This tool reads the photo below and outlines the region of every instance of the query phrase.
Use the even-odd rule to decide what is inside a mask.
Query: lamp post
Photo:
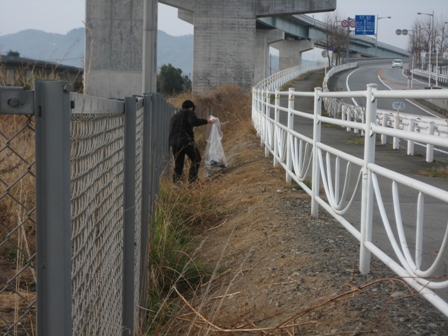
[[[429,43],[429,52],[428,71],[428,86],[431,86],[431,57],[432,49],[431,51],[432,45],[433,30],[434,24],[434,12],[433,10],[432,14],[428,13],[422,13],[420,12],[416,14],[421,15],[427,15],[431,16],[430,36]]]
[[[377,56],[377,50],[378,34],[378,20],[386,18],[389,19],[391,19],[391,16],[383,17],[379,17],[377,14],[376,18],[375,35],[376,40],[375,47],[375,56]]]

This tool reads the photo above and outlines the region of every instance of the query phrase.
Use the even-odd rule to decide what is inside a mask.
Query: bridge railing
[[[169,159],[168,144],[169,119],[175,110],[158,93],[112,100],[71,93],[68,82],[36,81],[34,91],[28,91],[21,88],[0,88],[0,208],[3,216],[0,225],[0,253],[3,261],[0,267],[0,299],[12,305],[4,310],[10,313],[0,315],[0,329],[3,334],[32,335],[37,328],[38,335],[134,335],[141,307],[146,305],[148,234],[161,174]]]
[[[404,129],[387,127],[377,122],[377,103],[380,98],[448,98],[448,90],[378,91],[375,84],[370,84],[365,91],[339,92],[323,92],[319,87],[313,92],[296,92],[292,89],[285,93],[277,90],[254,88],[252,114],[253,124],[265,148],[265,155],[273,155],[273,165],[285,168],[287,182],[294,181],[311,196],[311,215],[317,218],[320,205],[346,228],[360,243],[359,268],[362,274],[368,274],[372,253],[448,317],[448,304],[436,291],[448,289],[448,282],[444,268],[448,248],[448,226],[446,220],[440,223],[446,233],[429,243],[425,241],[431,222],[427,217],[432,202],[441,202],[443,209],[448,209],[448,191],[433,186],[383,167],[375,163],[375,142],[377,137],[389,136],[448,149],[447,137],[408,131]],[[322,110],[326,99],[366,98],[364,123],[322,116]],[[323,124],[354,129],[363,134],[364,149],[361,157],[337,149],[337,142],[332,145],[323,142],[325,128]],[[294,104],[295,97],[314,98],[314,114],[301,112]],[[400,204],[400,195],[415,195],[415,204]],[[413,210],[415,214],[402,213],[400,209],[405,206]],[[281,97],[288,97],[288,107],[280,106]],[[411,226],[415,233],[410,235],[403,228]],[[349,212],[354,212],[358,220],[348,219]],[[297,120],[302,128],[300,132],[294,129]],[[390,225],[393,217],[396,223],[396,229]],[[392,198],[385,196],[392,187]],[[431,251],[438,251],[435,257],[431,258]],[[304,129],[302,125],[309,125],[309,129]],[[390,250],[382,246],[389,245]]]

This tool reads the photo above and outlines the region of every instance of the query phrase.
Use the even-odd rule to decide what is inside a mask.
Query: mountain
[[[19,52],[21,57],[39,60],[48,61],[79,67],[83,67],[84,61],[84,55],[85,35],[84,28],[78,28],[70,31],[65,35],[29,29],[17,33],[0,36],[0,54],[7,54],[10,50]],[[172,36],[162,31],[158,31],[157,69],[166,64],[171,64],[176,68],[180,68],[183,74],[191,76],[193,64],[193,35],[176,36]]]

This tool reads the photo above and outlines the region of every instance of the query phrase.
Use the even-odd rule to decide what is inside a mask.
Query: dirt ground
[[[342,226],[321,209],[319,219],[310,217],[310,197],[296,185],[285,183],[285,172],[280,168],[273,168],[272,157],[266,158],[256,134],[239,133],[231,122],[223,126],[224,135],[223,144],[229,167],[218,174],[208,178],[202,177],[204,184],[216,189],[215,197],[222,205],[222,209],[227,215],[222,221],[206,230],[198,239],[202,242],[200,250],[200,261],[215,268],[215,274],[194,297],[184,298],[185,305],[177,325],[172,327],[170,334],[185,335],[353,335],[448,335],[448,319],[425,300],[411,290],[379,261],[373,257],[370,274],[362,275],[358,273],[359,243]]]

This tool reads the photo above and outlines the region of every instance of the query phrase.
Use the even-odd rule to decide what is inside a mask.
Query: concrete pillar
[[[336,9],[336,0],[284,0],[280,1],[266,0],[161,0],[160,2],[180,9],[180,18],[194,24],[194,44],[193,89],[195,93],[204,94],[217,85],[228,83],[240,85],[244,90],[249,90],[254,82],[256,42],[256,18],[277,15],[287,15],[331,11]],[[147,37],[152,35],[152,27],[143,26],[143,12],[148,13],[148,9],[143,8],[144,1],[155,1],[151,0],[86,0],[86,23],[85,86],[87,94],[103,97],[123,97],[130,94],[143,93],[142,58],[148,63],[148,53],[143,56],[143,39],[148,43],[154,43],[156,48],[156,38]],[[148,34],[143,38],[143,29]]]
[[[142,64],[143,0],[86,0],[86,36],[85,69],[85,91],[90,95],[107,98],[112,97],[122,98],[129,95],[142,93]]]
[[[256,29],[256,47],[254,59],[255,63],[254,84],[256,84],[265,78],[269,76],[269,45],[273,43],[284,39],[285,33],[282,31],[275,29]]]
[[[306,51],[314,49],[314,41],[302,40],[284,40],[284,41],[273,43],[272,46],[279,50],[279,56],[280,54],[279,63],[279,71],[284,70],[302,64],[302,53]]]
[[[139,93],[147,93],[156,92],[157,68],[157,41],[158,23],[157,19],[158,15],[158,0],[144,0],[143,11],[143,44],[142,67],[142,89]]]
[[[213,86],[231,83],[241,85],[244,90],[250,90],[253,83],[255,65],[254,58],[256,27],[255,17],[249,18],[239,17],[238,13],[241,6],[235,4],[235,11],[227,11],[228,18],[219,10],[225,6],[223,1],[223,5],[216,5],[214,9],[209,6],[202,6],[195,11],[194,30],[194,50],[193,73],[193,89],[195,93],[204,94],[208,93]]]
[[[184,21],[190,24],[194,25],[194,12],[181,9],[178,9],[178,17],[179,19]]]

